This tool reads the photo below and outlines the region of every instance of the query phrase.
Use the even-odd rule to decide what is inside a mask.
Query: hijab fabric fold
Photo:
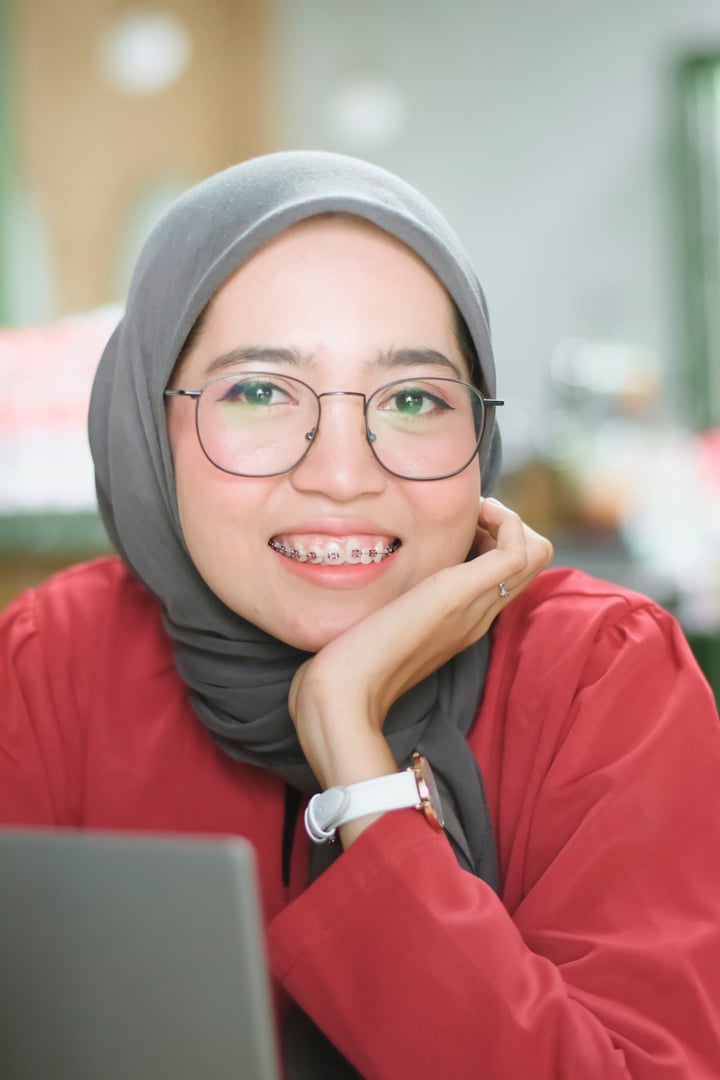
[[[163,393],[189,332],[219,286],[260,247],[295,223],[326,212],[345,212],[370,221],[404,243],[425,261],[449,293],[466,322],[478,360],[472,378],[486,395],[495,397],[495,373],[484,295],[468,259],[449,224],[423,196],[391,173],[358,159],[324,152],[283,152],[247,161],[203,181],[174,203],[152,231],[141,253],[132,279],[125,313],[105,349],[94,381],[89,412],[89,432],[100,512],[111,540],[132,572],[159,598],[179,673],[187,685],[196,714],[223,750],[238,760],[266,767],[303,793],[315,792],[319,787],[302,754],[287,707],[289,684],[306,655],[275,639],[228,609],[210,590],[195,569],[183,541],[166,429]],[[438,780],[447,820],[447,832],[460,865],[496,887],[496,873],[493,837],[481,777],[465,738],[476,714],[489,658],[485,639],[461,653],[395,702],[383,728],[399,767],[407,764],[414,749],[427,756]],[[479,453],[484,491],[489,490],[499,463],[499,441],[494,423],[487,423]],[[323,870],[323,858],[318,854],[312,873]],[[325,1075],[317,1061],[312,1076]]]

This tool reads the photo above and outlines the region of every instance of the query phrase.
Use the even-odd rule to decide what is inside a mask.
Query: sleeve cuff
[[[419,851],[428,848],[436,852],[436,856],[448,855],[455,868],[457,864],[445,835],[432,829],[422,815],[413,808],[387,812],[364,831],[336,861],[292,903],[273,919],[268,928],[267,943],[269,964],[274,976],[284,982],[294,965],[307,950],[316,948],[337,923],[346,921],[348,908],[356,908],[364,895],[391,869],[399,869],[408,861],[414,861]]]

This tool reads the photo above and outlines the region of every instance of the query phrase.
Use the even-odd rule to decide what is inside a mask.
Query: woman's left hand
[[[348,784],[397,771],[397,767],[381,729],[390,706],[406,691],[485,634],[500,611],[546,567],[553,556],[551,543],[524,524],[517,514],[491,498],[481,501],[475,550],[480,554],[459,565],[442,569],[366,617],[324,647],[298,670],[290,689],[289,706],[303,750],[321,785]],[[343,829],[343,842],[353,838],[352,823]],[[501,596],[500,582],[506,586],[510,598]]]

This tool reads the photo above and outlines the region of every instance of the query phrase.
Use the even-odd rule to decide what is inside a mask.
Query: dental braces
[[[399,547],[400,542],[396,541],[392,544],[384,547],[364,549],[355,548],[351,549],[350,554],[352,558],[361,559],[364,555],[372,560],[379,555],[385,557],[390,555]],[[273,550],[285,557],[301,561],[301,552],[296,548],[289,547],[271,538],[269,545]],[[309,562],[342,562],[342,553],[338,551],[330,551],[324,556],[318,555],[315,551],[309,550],[304,558]]]

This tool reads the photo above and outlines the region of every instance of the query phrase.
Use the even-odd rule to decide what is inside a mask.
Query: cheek
[[[238,566],[255,534],[251,523],[260,523],[263,500],[262,493],[247,489],[240,479],[216,472],[211,465],[212,475],[202,464],[199,468],[179,469],[176,484],[178,507],[182,531],[193,559],[202,571],[201,563],[205,565],[214,558],[226,560],[236,558]]]
[[[177,504],[181,529],[191,559],[208,586],[225,602],[233,606],[233,594],[238,587],[238,581],[247,580],[247,566],[257,562],[258,554],[251,549],[256,536],[251,523],[261,521],[262,506],[267,494],[260,487],[219,471],[205,457],[200,448],[185,444],[178,444],[174,453]]]
[[[248,500],[233,496],[223,485],[201,484],[199,489],[178,482],[178,499],[181,527],[190,558],[207,586],[226,606],[251,622],[258,622],[257,612],[265,592],[262,574],[260,568],[266,553],[257,533],[248,528],[247,522],[257,520],[260,510],[256,503],[248,504]]]
[[[423,569],[427,573],[443,566],[455,565],[465,560],[475,538],[481,492],[479,470],[469,470],[456,477],[426,485],[416,494],[419,504],[416,515],[417,527],[420,532],[418,539],[423,539],[429,565]]]
[[[168,435],[174,467],[177,502],[181,525],[186,542],[191,551],[199,539],[212,539],[213,535],[222,533],[224,524],[235,514],[242,515],[243,497],[242,481],[219,470],[208,460],[201,447],[195,429],[194,416],[189,410],[180,417],[179,410],[171,413],[168,419]]]
[[[182,417],[168,427],[175,474],[177,503],[181,529],[190,558],[209,589],[229,608],[254,623],[262,625],[261,612],[266,602],[266,582],[260,569],[268,552],[262,537],[263,508],[271,497],[272,481],[250,481],[224,473],[211,464],[200,447],[193,422],[189,426]],[[248,573],[248,567],[259,568],[256,574]]]

